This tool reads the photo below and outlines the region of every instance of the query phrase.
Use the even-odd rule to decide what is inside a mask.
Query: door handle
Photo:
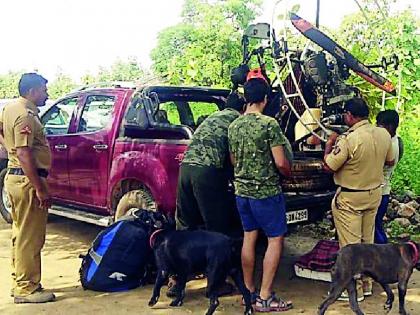
[[[106,150],[108,147],[108,145],[104,144],[95,144],[97,145],[93,145],[93,148],[96,150]]]
[[[65,144],[58,144],[60,145],[55,145],[54,148],[59,150],[63,150],[67,149],[67,145]]]

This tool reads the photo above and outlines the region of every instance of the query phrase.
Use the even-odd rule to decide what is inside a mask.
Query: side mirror
[[[270,24],[266,23],[259,23],[255,24],[252,24],[248,26],[244,33],[244,36],[251,38],[266,39],[270,39]]]

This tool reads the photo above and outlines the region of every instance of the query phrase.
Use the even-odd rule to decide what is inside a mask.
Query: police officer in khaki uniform
[[[40,253],[45,241],[47,217],[50,200],[46,180],[51,163],[51,154],[43,131],[43,127],[38,116],[38,106],[44,106],[48,97],[46,84],[48,80],[35,73],[27,73],[22,75],[19,84],[19,93],[21,97],[15,101],[5,106],[0,119],[1,140],[8,152],[8,172],[4,183],[12,206],[12,273],[13,287],[11,292],[15,303],[40,303],[52,301],[56,298],[53,293],[43,291],[41,284],[41,258]]]
[[[375,216],[381,199],[381,184],[383,180],[383,168],[385,164],[392,165],[394,161],[390,134],[383,128],[375,127],[368,122],[369,108],[362,98],[353,98],[345,103],[344,110],[344,115],[345,122],[350,128],[347,132],[339,136],[333,133],[327,142],[324,159],[326,168],[334,173],[334,180],[338,188],[332,203],[332,212],[338,235],[340,247],[350,244],[361,243],[373,243],[374,235]],[[372,294],[372,284],[370,279],[363,279],[363,283],[358,280],[358,297],[359,301]],[[344,293],[341,300],[349,299]]]

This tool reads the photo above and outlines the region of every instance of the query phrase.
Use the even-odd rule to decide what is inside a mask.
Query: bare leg
[[[268,245],[267,249],[265,253],[263,264],[263,275],[262,279],[260,295],[262,299],[267,299],[271,296],[272,288],[272,284],[279,264],[282,248],[283,240],[283,236],[268,238]]]
[[[244,232],[244,237],[241,255],[242,266],[244,277],[244,281],[246,286],[250,292],[254,292],[255,290],[254,276],[255,258],[255,248],[258,235],[258,230],[254,230],[256,231]]]

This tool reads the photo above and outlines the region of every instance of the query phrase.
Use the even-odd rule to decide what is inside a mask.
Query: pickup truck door
[[[70,186],[73,193],[72,200],[76,203],[96,208],[102,208],[106,207],[108,183],[108,176],[113,145],[113,141],[115,129],[119,126],[119,122],[112,123],[117,120],[114,105],[122,100],[123,95],[118,93],[108,93],[103,92],[98,94],[87,94],[84,99],[83,104],[79,110],[75,133],[72,139],[69,150],[69,174]]]
[[[52,154],[52,163],[48,178],[49,190],[51,195],[55,200],[60,199],[67,199],[71,194],[69,188],[68,164],[69,130],[71,123],[75,116],[75,111],[79,102],[79,98],[77,96],[67,98],[60,101],[55,104],[42,115],[41,119],[49,146]]]

